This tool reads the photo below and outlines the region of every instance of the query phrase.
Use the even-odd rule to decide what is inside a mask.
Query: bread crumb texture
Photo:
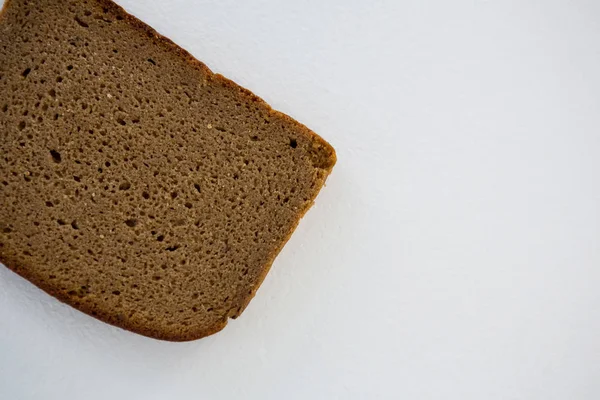
[[[223,329],[228,319],[238,317],[253,296],[274,259],[318,193],[335,162],[335,152],[329,144],[301,124],[271,108],[258,97],[216,73],[109,0],[8,0],[0,17],[0,183],[0,261],[53,296],[98,319],[150,337],[176,341],[197,339]]]

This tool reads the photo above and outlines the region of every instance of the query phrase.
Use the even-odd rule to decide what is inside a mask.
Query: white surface
[[[0,267],[0,398],[5,399],[202,399],[457,399],[597,400],[600,396],[600,5],[598,1],[359,0],[253,1],[214,0],[120,0],[121,4],[213,68],[252,90],[273,105],[311,127],[334,145],[340,159],[327,185],[274,266],[246,313],[217,335],[193,343],[162,343],[113,328],[62,305],[5,269]]]

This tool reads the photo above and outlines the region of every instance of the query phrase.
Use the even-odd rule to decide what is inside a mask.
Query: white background
[[[5,399],[245,399],[458,399],[595,400],[600,398],[600,7],[598,0],[561,1],[405,0],[247,0],[120,0],[120,4],[219,72],[257,93],[275,107],[305,123],[333,144],[340,159],[319,198],[275,263],[269,276],[244,314],[215,336],[189,343],[158,342],[105,325],[58,302],[4,268],[0,268],[0,398]]]

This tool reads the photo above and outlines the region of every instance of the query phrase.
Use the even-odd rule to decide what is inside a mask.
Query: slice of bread
[[[205,65],[109,0],[7,0],[0,21],[0,261],[51,295],[100,320],[154,338],[178,341],[197,339],[216,332],[241,313],[256,292],[274,260],[323,185],[336,160],[334,149],[316,134],[289,117],[272,109],[254,94],[210,70]]]

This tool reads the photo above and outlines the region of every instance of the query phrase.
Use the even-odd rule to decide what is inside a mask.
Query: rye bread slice
[[[230,318],[237,318],[253,297],[277,255],[316,196],[335,163],[335,151],[326,141],[293,119],[272,109],[254,94],[210,70],[184,50],[108,0],[6,0],[0,21],[0,261],[51,295],[100,320],[146,336],[177,341],[197,339],[221,330]]]

